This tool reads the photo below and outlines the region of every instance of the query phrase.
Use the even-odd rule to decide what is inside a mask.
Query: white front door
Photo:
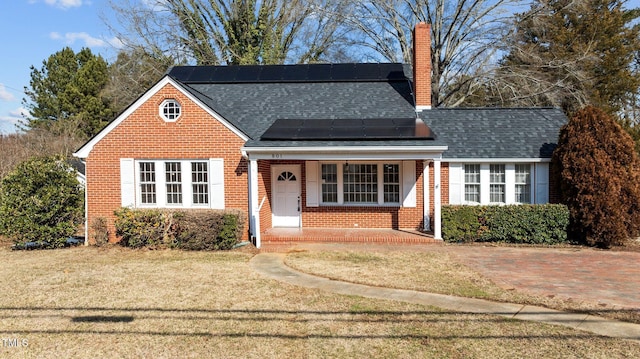
[[[276,165],[272,167],[272,194],[273,198],[272,217],[272,223],[273,227],[301,227],[300,217],[301,211],[301,186],[300,165]]]

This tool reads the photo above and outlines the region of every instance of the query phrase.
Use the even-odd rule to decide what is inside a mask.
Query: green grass
[[[550,325],[505,319],[496,316],[463,314],[411,304],[332,294],[285,284],[264,278],[252,271],[248,263],[253,254],[245,252],[228,252],[224,253],[132,250],[113,248],[80,248],[46,251],[18,251],[0,250],[0,277],[5,281],[0,296],[0,338],[25,339],[29,345],[17,347],[0,346],[0,358],[64,357],[69,358],[193,358],[216,357],[267,358],[398,358],[538,358],[542,357],[591,358],[640,357],[640,344]],[[366,255],[354,256],[356,261],[379,263],[380,257]]]

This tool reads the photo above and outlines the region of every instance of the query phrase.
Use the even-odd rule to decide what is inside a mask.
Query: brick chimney
[[[413,33],[413,70],[414,92],[416,111],[431,109],[431,52],[430,25],[420,21],[415,27]]]

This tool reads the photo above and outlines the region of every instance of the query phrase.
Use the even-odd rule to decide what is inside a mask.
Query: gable
[[[144,106],[149,107],[149,109],[145,109],[143,118],[152,121],[156,120],[162,123],[162,120],[159,114],[161,104],[165,100],[176,96],[181,97],[185,111],[192,111],[196,109],[200,110],[207,114],[211,120],[215,120],[244,141],[250,139],[247,135],[234,126],[222,116],[209,107],[188,91],[179,83],[167,76],[166,76],[139,98],[95,136],[74,153],[74,156],[81,158],[87,158],[95,146],[123,123],[128,120]],[[163,91],[170,95],[162,95]],[[180,123],[179,119],[176,124]]]

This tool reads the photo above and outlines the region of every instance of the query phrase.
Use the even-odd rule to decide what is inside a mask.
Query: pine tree
[[[75,54],[71,48],[67,47],[45,59],[40,70],[31,65],[31,75],[30,88],[25,88],[25,92],[28,98],[23,99],[23,103],[29,111],[30,116],[25,123],[27,128],[54,128],[58,131],[74,132],[85,137],[90,137],[97,133],[112,118],[112,112],[106,99],[101,96],[102,90],[106,87],[108,79],[107,62],[100,56],[94,55],[90,49],[85,48]]]
[[[624,0],[539,0],[528,11],[518,16],[516,35],[509,47],[509,53],[503,60],[498,76],[501,99],[516,105],[546,105],[562,107],[569,113],[589,104],[601,108],[611,114],[620,110],[631,95],[635,93],[640,85],[640,78],[634,75],[631,68],[635,53],[640,47],[640,29],[632,24],[639,14],[623,9]]]

